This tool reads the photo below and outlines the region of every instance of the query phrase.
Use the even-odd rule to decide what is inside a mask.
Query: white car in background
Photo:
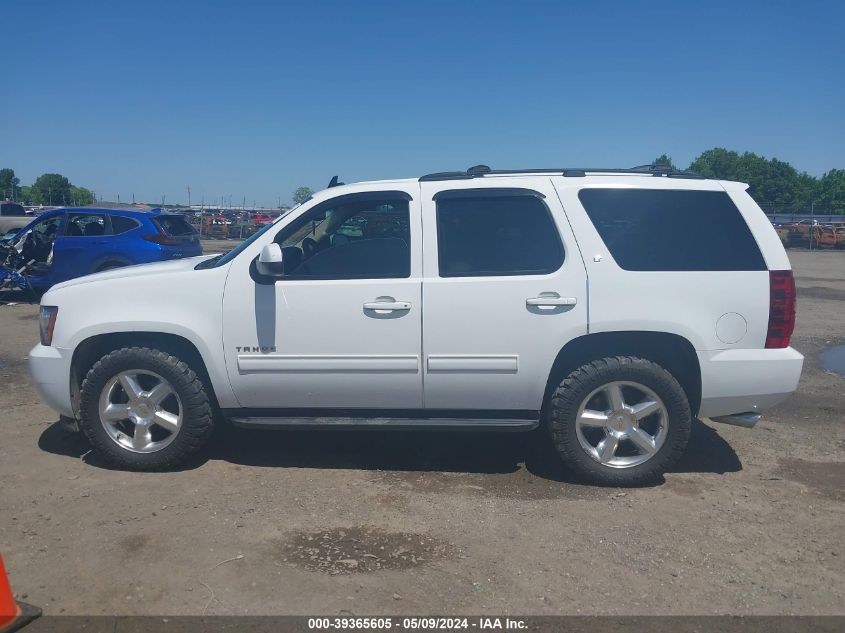
[[[32,376],[44,400],[60,414],[75,419],[97,453],[119,467],[141,470],[176,468],[204,446],[216,421],[261,428],[375,425],[386,428],[529,430],[543,426],[563,460],[590,482],[619,485],[641,484],[658,478],[683,453],[695,415],[748,427],[797,388],[804,357],[789,346],[795,318],[795,290],[789,261],[773,227],[742,185],[660,168],[497,171],[479,165],[467,171],[433,174],[417,179],[359,183],[328,188],[225,255],[138,266],[88,276],[54,286],[41,300],[41,342],[30,354]]]

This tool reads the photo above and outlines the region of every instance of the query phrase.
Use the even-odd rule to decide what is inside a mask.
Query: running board
[[[246,428],[277,429],[327,429],[415,430],[419,429],[444,430],[513,431],[529,431],[538,427],[539,423],[537,419],[500,418],[403,418],[381,417],[372,418],[366,417],[274,417],[232,416],[227,418],[234,426]]]

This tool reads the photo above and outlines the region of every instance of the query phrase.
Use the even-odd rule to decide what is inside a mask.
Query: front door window
[[[281,231],[275,241],[282,246],[286,277],[294,279],[384,279],[409,277],[411,256],[409,207],[407,198],[353,199],[331,202],[316,208],[295,223]]]

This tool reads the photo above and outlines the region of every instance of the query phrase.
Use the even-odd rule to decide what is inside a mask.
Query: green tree
[[[297,188],[293,194],[293,204],[300,204],[305,202],[312,196],[314,192],[310,188],[305,186],[300,186],[302,187]]]
[[[20,181],[15,175],[14,169],[9,168],[2,168],[0,171],[0,199],[16,199],[16,194]]]
[[[67,177],[54,173],[45,173],[37,178],[32,187],[32,195],[37,204],[50,205],[58,205],[69,204],[71,199],[71,184]]]
[[[815,201],[815,208],[817,212],[826,213],[845,214],[845,170],[841,169],[832,169],[826,173],[818,180],[817,191],[817,197]]]
[[[86,188],[83,187],[71,186],[70,191],[70,203],[75,206],[86,206],[94,203],[95,199],[94,193]]]
[[[666,167],[673,170],[677,168],[672,161],[671,157],[664,153],[660,156],[652,161],[652,164],[657,166]]]
[[[750,193],[761,206],[768,212],[807,211],[813,198],[815,187],[815,179],[805,173],[800,173],[788,163],[774,158],[768,159],[751,152],[746,152],[742,154],[722,148],[715,148],[704,152],[692,162],[689,169],[709,178],[732,180],[748,183]]]
[[[28,204],[26,205],[35,204],[33,198],[30,186],[18,187],[16,200],[22,204]]]

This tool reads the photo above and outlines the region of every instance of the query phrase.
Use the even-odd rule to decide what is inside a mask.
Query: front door
[[[423,324],[425,408],[537,412],[541,407],[546,383],[557,354],[568,341],[587,333],[587,281],[584,263],[549,177],[485,178],[467,183],[463,181],[423,182],[421,191],[424,235]]]
[[[301,212],[261,236],[254,248],[235,259],[227,279],[223,309],[225,358],[231,384],[241,407],[268,409],[420,409],[422,405],[421,340],[421,249],[418,187],[411,186],[341,196],[304,206]],[[253,263],[261,244],[274,241],[282,246],[286,276],[275,281],[260,278]]]

